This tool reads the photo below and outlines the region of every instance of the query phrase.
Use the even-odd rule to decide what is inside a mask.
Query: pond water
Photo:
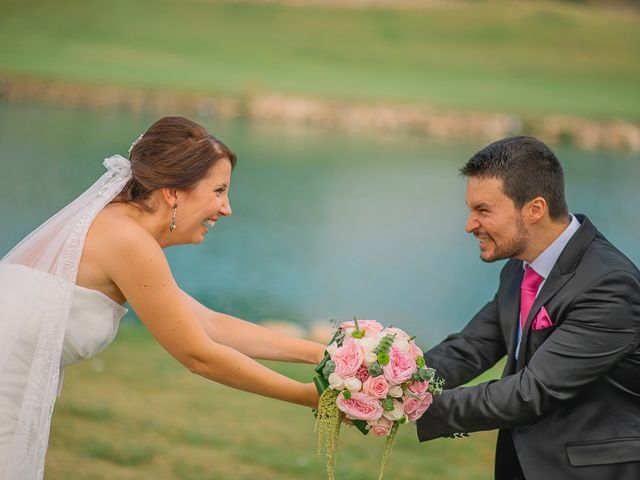
[[[415,137],[361,135],[196,118],[238,153],[239,162],[232,179],[231,198],[234,215],[219,222],[203,244],[168,248],[167,254],[177,281],[186,291],[213,308],[255,321],[276,318],[307,325],[316,320],[370,318],[400,326],[417,335],[424,347],[461,328],[494,293],[501,262],[487,265],[479,260],[477,242],[463,230],[467,211],[464,202],[465,181],[456,171],[483,143],[443,143]],[[125,155],[130,143],[153,122],[155,116],[118,112],[101,112],[0,103],[0,182],[2,186],[0,208],[0,256],[52,214],[90,185],[103,172],[102,159],[116,152]],[[568,203],[572,212],[585,213],[607,237],[636,263],[640,262],[640,220],[637,214],[639,201],[640,159],[637,155],[579,151],[566,146],[554,149],[566,170]]]

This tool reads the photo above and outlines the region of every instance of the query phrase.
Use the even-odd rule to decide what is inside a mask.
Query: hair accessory
[[[133,142],[129,148],[128,153],[130,155],[132,150],[139,141],[143,138],[144,134],[143,132],[142,134],[140,134],[138,138]]]

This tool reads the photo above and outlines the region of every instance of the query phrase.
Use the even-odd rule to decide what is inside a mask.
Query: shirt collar
[[[538,255],[530,265],[538,274],[547,279],[552,269],[560,255],[569,241],[580,227],[580,223],[574,215],[570,214],[571,218],[571,222],[565,229],[542,253]],[[526,269],[529,265],[527,262],[523,262],[523,268]]]

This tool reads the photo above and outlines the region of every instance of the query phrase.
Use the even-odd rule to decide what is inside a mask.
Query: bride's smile
[[[178,189],[175,199],[171,198],[168,202],[176,201],[174,204],[168,203],[168,205],[177,205],[176,212],[176,231],[166,233],[169,244],[188,243],[201,243],[204,237],[220,218],[230,216],[232,212],[228,195],[232,168],[230,161],[224,159],[215,163],[210,169],[207,175],[192,189],[183,191]]]

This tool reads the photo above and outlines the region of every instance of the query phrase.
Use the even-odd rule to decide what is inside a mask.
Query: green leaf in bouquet
[[[326,361],[324,366],[322,370],[322,373],[325,378],[328,378],[335,370],[336,366],[334,361],[330,360],[327,360],[329,361]]]
[[[317,374],[322,375],[323,370],[327,362],[331,360],[331,358],[328,352],[326,350],[323,358],[319,364],[317,365],[315,369],[314,369]]]
[[[419,368],[424,368],[425,366],[425,361],[423,357],[421,356],[420,356],[416,358],[416,363]]]
[[[313,379],[314,383],[319,394],[320,396],[327,389],[329,388],[329,384],[327,380],[322,376],[320,375],[316,375]]]
[[[435,374],[435,370],[431,368],[420,368],[417,373],[418,373],[419,380],[424,381],[430,381],[434,378]]]
[[[325,375],[324,370],[328,362],[333,362],[331,361],[331,357],[328,351],[326,349],[324,356],[321,362],[316,366],[315,371],[318,375],[322,376],[326,379],[331,372]],[[343,333],[338,326],[333,336],[327,345],[330,345],[335,342],[338,344],[340,343],[339,340],[343,337]],[[335,363],[334,366],[335,369]]]
[[[374,350],[377,355],[378,359],[378,363],[382,365],[386,365],[390,362],[389,353],[390,349],[395,339],[396,335],[394,334],[385,335],[378,345]]]
[[[383,372],[382,368],[378,362],[373,362],[375,363],[370,364],[367,369],[368,369],[369,376],[376,377],[382,374]]]
[[[381,401],[381,402],[383,409],[388,412],[393,411],[395,407],[394,406],[393,399],[390,397],[388,397]]]
[[[435,378],[434,380],[430,381],[428,389],[429,393],[433,395],[441,394],[444,389],[445,381],[443,378]]]
[[[353,420],[352,422],[355,427],[364,435],[368,435],[369,431],[367,427],[367,422],[363,420]]]
[[[323,359],[314,370],[316,374],[313,380],[320,395],[329,387],[329,383],[327,379],[328,376],[324,375],[323,371],[327,363],[331,360],[328,352],[325,352],[325,355]]]
[[[331,323],[334,327],[335,331],[334,334],[328,343],[328,345],[329,345],[335,342],[339,347],[342,346],[344,338],[344,332],[340,327],[340,322],[339,322],[332,318]]]

